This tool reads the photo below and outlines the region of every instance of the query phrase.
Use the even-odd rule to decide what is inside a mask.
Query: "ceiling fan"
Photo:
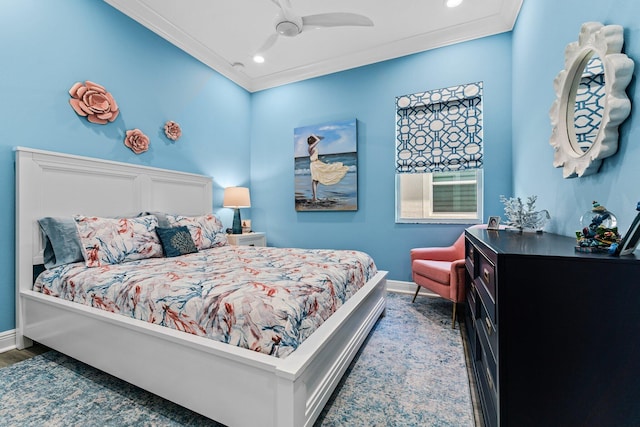
[[[365,16],[353,13],[346,13],[340,12],[316,14],[305,16],[298,16],[292,9],[290,0],[270,0],[281,9],[275,19],[275,32],[269,36],[265,42],[254,56],[254,60],[263,59],[262,55],[275,44],[279,36],[294,37],[305,31],[321,28],[347,26],[373,26],[372,20]]]

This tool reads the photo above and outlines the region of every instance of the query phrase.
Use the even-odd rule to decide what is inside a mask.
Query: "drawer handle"
[[[484,279],[488,284],[489,280],[489,276],[490,278],[489,272],[486,268],[484,269],[483,270],[483,275]]]
[[[489,334],[490,336],[493,332],[493,327],[491,322],[488,317],[486,317],[484,318],[487,329],[488,336]]]
[[[494,386],[491,374],[488,368],[488,367],[485,366],[486,376],[487,374],[487,380],[489,387],[492,391],[494,390]]]
[[[247,246],[255,246],[255,244],[250,244]]]

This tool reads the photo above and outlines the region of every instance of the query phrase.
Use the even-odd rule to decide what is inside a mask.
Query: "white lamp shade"
[[[223,207],[234,208],[247,208],[251,206],[249,189],[245,187],[229,187],[225,189],[224,194]]]

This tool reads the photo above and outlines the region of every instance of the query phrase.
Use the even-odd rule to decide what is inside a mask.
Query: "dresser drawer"
[[[489,350],[494,360],[497,360],[498,348],[498,326],[494,323],[489,314],[486,306],[483,300],[479,299],[477,306],[477,315],[476,319],[477,324],[476,328],[483,334],[488,344]]]
[[[497,418],[498,408],[497,409],[498,396],[498,392],[495,379],[496,377],[496,367],[495,362],[487,351],[486,342],[483,338],[482,333],[478,333],[477,336],[476,360],[475,364],[476,376],[478,383],[478,389],[481,399],[486,426],[498,426]]]
[[[469,350],[471,360],[475,360],[476,358],[477,339],[476,334],[476,320],[472,317],[470,313],[465,314],[465,324],[466,328],[467,342]],[[467,308],[469,307],[467,301]]]
[[[469,240],[465,240],[465,264],[470,275],[473,277],[475,276],[476,251],[475,247]]]
[[[477,261],[477,275],[475,279],[475,283],[479,297],[484,305],[487,313],[494,324],[497,324],[496,311],[496,292],[495,269],[494,264],[483,255],[481,253]]]
[[[467,305],[469,309],[470,313],[469,314],[471,318],[475,321],[478,317],[478,307],[479,301],[475,285],[471,284],[470,286],[467,286],[466,297]]]

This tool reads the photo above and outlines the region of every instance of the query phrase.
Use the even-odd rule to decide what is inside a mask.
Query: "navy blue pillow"
[[[173,257],[197,252],[198,251],[189,231],[186,226],[178,226],[176,227],[171,227],[167,228],[161,227],[156,227],[156,232],[161,242],[166,257]]]
[[[43,257],[45,267],[49,269],[57,266],[84,260],[80,244],[80,241],[75,222],[72,217],[46,217],[38,220],[39,225],[42,233],[45,245]]]

